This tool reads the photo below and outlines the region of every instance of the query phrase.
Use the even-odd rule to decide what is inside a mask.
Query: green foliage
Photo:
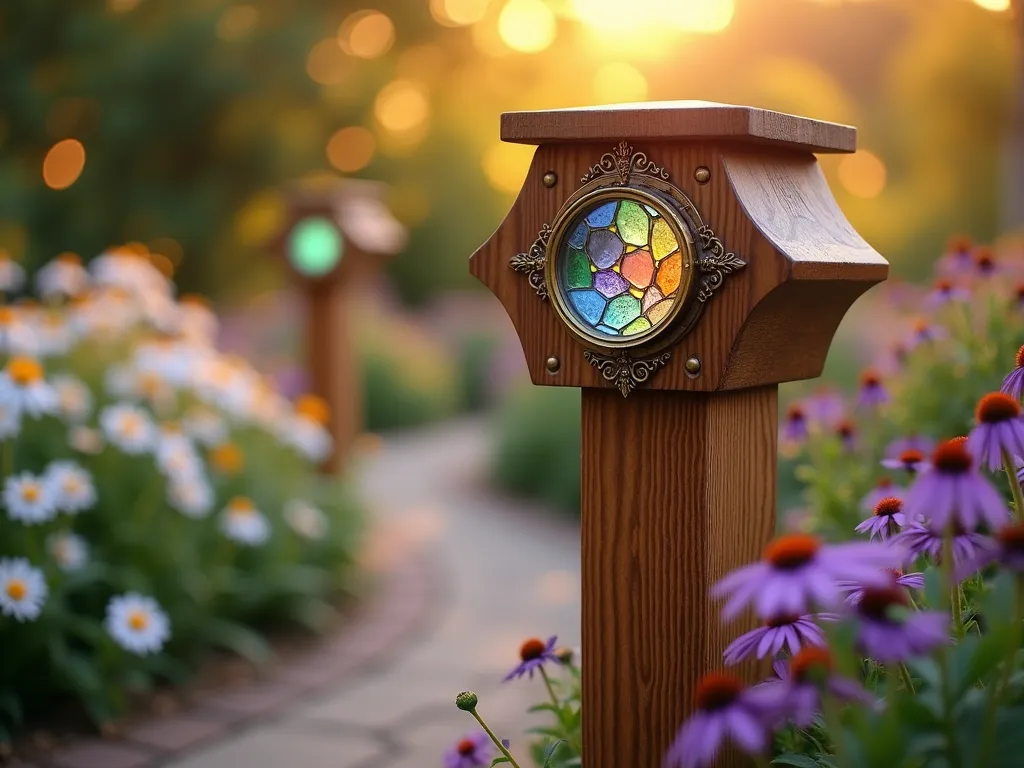
[[[528,386],[514,392],[503,404],[497,418],[497,439],[492,466],[493,481],[503,490],[547,503],[564,512],[578,515],[580,507],[580,407],[578,390],[558,387],[542,388]]]
[[[472,334],[461,339],[458,346],[457,374],[459,383],[460,401],[460,408],[469,412],[480,412],[490,405],[492,384],[492,365],[497,345],[494,336],[478,334]]]

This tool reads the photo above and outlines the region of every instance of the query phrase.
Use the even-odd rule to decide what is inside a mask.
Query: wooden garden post
[[[700,102],[669,102],[503,114],[501,139],[538,146],[522,190],[503,223],[470,260],[470,270],[499,298],[517,330],[534,384],[582,387],[582,537],[583,757],[586,768],[658,768],[680,724],[692,710],[696,683],[704,672],[719,668],[726,643],[751,626],[749,618],[723,627],[708,589],[728,571],[759,558],[776,525],[777,383],[819,376],[835,329],[857,296],[887,277],[888,263],[853,230],[835,203],[814,154],[855,151],[856,129],[765,110]]]
[[[362,428],[362,402],[358,366],[351,327],[351,301],[379,269],[381,261],[401,249],[405,241],[406,231],[390,214],[382,200],[384,187],[370,182],[345,181],[325,187],[306,188],[298,187],[287,191],[288,220],[278,244],[278,251],[288,266],[305,300],[306,316],[305,326],[307,366],[312,382],[312,391],[327,402],[331,412],[329,429],[334,440],[334,451],[321,467],[325,472],[336,473],[344,469],[354,441]]]

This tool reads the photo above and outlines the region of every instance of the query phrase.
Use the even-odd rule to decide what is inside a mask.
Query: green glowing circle
[[[340,263],[344,249],[344,244],[340,231],[332,221],[323,217],[310,217],[299,222],[290,232],[288,246],[288,257],[293,267],[301,274],[312,277],[321,277],[332,271]]]

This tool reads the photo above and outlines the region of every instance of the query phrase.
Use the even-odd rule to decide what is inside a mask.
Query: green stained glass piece
[[[298,272],[309,277],[322,277],[335,269],[340,262],[344,251],[344,242],[338,227],[330,220],[324,217],[309,217],[298,222],[288,235],[287,252],[289,261]]]
[[[586,255],[583,251],[569,247],[566,264],[566,276],[569,288],[591,288],[593,275],[590,262]]]
[[[646,318],[640,317],[630,323],[622,329],[622,335],[627,336],[643,332],[648,330],[652,327],[650,321]]]
[[[640,301],[631,295],[626,294],[615,298],[610,301],[604,313],[602,320],[604,324],[617,329],[622,329],[640,316]]]
[[[623,200],[620,205],[616,220],[619,236],[626,243],[638,246],[647,245],[650,227],[650,219],[643,206],[631,200]]]

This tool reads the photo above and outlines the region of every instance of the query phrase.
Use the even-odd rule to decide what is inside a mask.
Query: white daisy
[[[10,518],[30,525],[46,522],[56,517],[58,511],[55,496],[43,477],[39,477],[27,472],[16,475],[6,477],[3,489],[3,501]]]
[[[135,349],[132,366],[142,375],[153,375],[174,386],[183,387],[191,383],[194,371],[199,363],[209,356],[209,350],[176,339],[161,338],[142,343]]]
[[[315,540],[322,539],[328,530],[328,519],[322,510],[302,500],[295,499],[288,502],[284,508],[284,518],[293,531],[305,538]]]
[[[72,423],[80,423],[89,417],[93,407],[93,399],[92,394],[88,387],[79,378],[66,374],[54,375],[51,382],[57,394],[59,413],[64,419]]]
[[[176,425],[165,425],[158,430],[154,451],[158,467],[166,475],[183,481],[201,474],[203,467],[202,460],[188,436],[179,430]]]
[[[211,511],[215,502],[213,490],[208,481],[205,477],[200,476],[183,480],[173,480],[168,484],[167,493],[168,502],[172,507],[186,516],[195,519],[206,518]]]
[[[230,500],[221,515],[221,529],[229,538],[239,543],[250,546],[262,544],[269,538],[270,532],[269,522],[263,514],[256,509],[252,501],[246,497],[236,497]]]
[[[296,401],[293,413],[280,421],[277,429],[280,439],[300,451],[311,461],[318,462],[325,460],[329,456],[333,446],[333,439],[327,429],[330,419],[330,408],[323,399],[312,395],[304,395]]]
[[[87,270],[83,267],[81,258],[77,254],[65,253],[56,257],[43,266],[35,275],[35,282],[40,295],[46,298],[64,296],[68,297],[80,295],[89,285],[89,276]]]
[[[193,406],[186,413],[183,423],[186,433],[198,442],[207,446],[217,446],[226,441],[228,436],[228,427],[226,421],[219,415],[211,409],[200,406]]]
[[[60,569],[66,572],[74,572],[84,567],[88,559],[88,546],[83,538],[73,533],[66,532],[52,534],[47,540],[47,548],[50,554],[54,559]]]
[[[113,597],[108,604],[106,614],[106,627],[108,632],[122,648],[140,656],[159,652],[170,637],[170,625],[168,617],[153,598],[133,593],[129,593],[119,596]]]
[[[25,280],[25,270],[4,252],[0,254],[0,292],[15,292],[20,290],[24,286]]]
[[[35,325],[38,355],[42,357],[66,355],[77,341],[71,324],[64,313],[54,310],[41,314]]]
[[[0,375],[0,402],[15,408],[21,413],[27,413],[36,418],[46,414],[55,414],[60,406],[57,392],[44,378],[42,365],[35,358],[24,356],[15,356],[10,359]]]
[[[104,408],[99,417],[101,428],[108,441],[126,453],[134,455],[145,453],[154,447],[155,439],[155,428],[149,416],[144,410],[130,404],[122,403]]]
[[[0,441],[18,435],[20,431],[21,419],[18,409],[12,405],[0,402]]]
[[[195,294],[182,296],[177,306],[178,312],[178,325],[177,332],[187,339],[204,344],[212,344],[216,337],[218,329],[218,319],[204,298]]]
[[[98,430],[83,426],[73,426],[69,432],[69,446],[78,452],[92,455],[96,455],[102,451],[104,444],[103,438],[101,434]]]
[[[91,508],[96,504],[97,496],[91,476],[84,468],[72,461],[55,461],[50,463],[44,474],[44,479],[49,485],[58,510],[72,515]]]
[[[0,306],[0,351],[10,354],[31,355],[38,353],[39,344],[35,325],[31,320],[31,315],[22,307]]]
[[[40,615],[48,594],[48,588],[42,571],[34,567],[25,558],[1,558],[0,563],[0,612],[19,621],[34,620]]]

